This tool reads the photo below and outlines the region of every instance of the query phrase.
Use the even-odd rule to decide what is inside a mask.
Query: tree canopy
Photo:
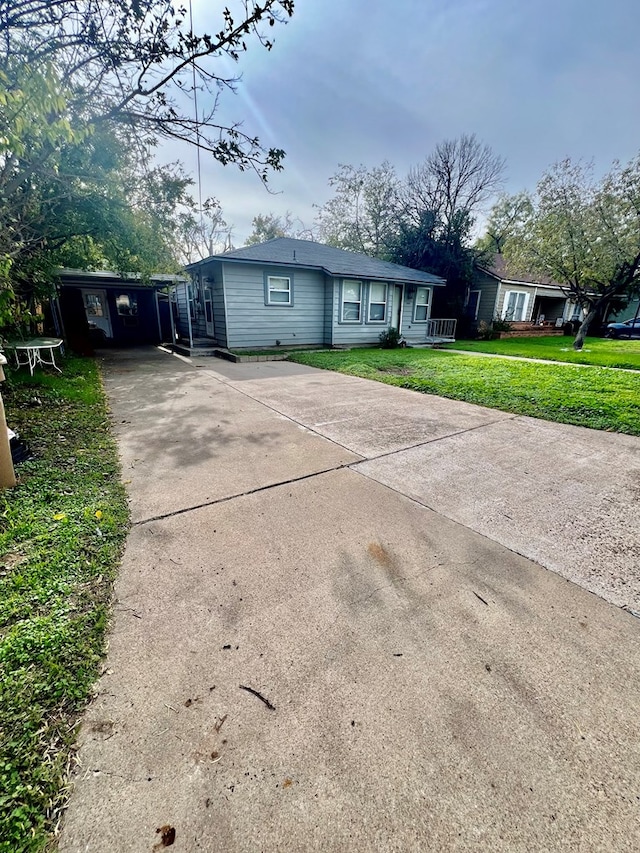
[[[593,166],[564,160],[556,164],[543,175],[534,194],[521,195],[517,215],[510,226],[504,249],[505,256],[518,270],[545,274],[558,282],[569,296],[585,309],[585,315],[573,346],[580,349],[591,324],[596,317],[605,315],[608,308],[617,303],[623,303],[640,290],[640,154],[625,166],[615,163],[610,171],[599,180],[594,179]]]
[[[276,238],[291,237],[302,239],[314,239],[313,232],[305,227],[301,220],[293,218],[292,212],[288,211],[282,215],[271,212],[264,214],[257,214],[252,221],[253,230],[247,239],[245,245],[249,246]]]
[[[329,185],[334,191],[334,196],[318,209],[317,223],[320,239],[330,245],[382,258],[387,257],[397,224],[398,210],[398,191],[400,184],[393,167],[387,160],[379,166],[368,169],[362,165],[357,167],[340,163],[338,170],[329,180]]]
[[[328,182],[334,191],[333,197],[319,208],[318,223],[320,239],[329,244],[393,261],[445,277],[448,283],[445,294],[437,293],[434,298],[446,301],[440,308],[461,317],[475,259],[479,253],[472,245],[472,230],[477,214],[501,184],[505,165],[503,160],[473,135],[463,135],[457,139],[441,141],[420,165],[411,168],[405,179],[400,179],[390,161],[369,169],[364,166],[341,165]]]
[[[18,3],[0,0],[0,327],[16,316],[22,299],[38,296],[48,288],[55,264],[71,262],[89,268],[107,264],[121,271],[147,272],[170,269],[199,243],[213,244],[212,229],[224,227],[214,199],[197,208],[189,193],[190,180],[177,164],[161,167],[153,164],[154,145],[164,137],[195,144],[222,164],[255,171],[264,182],[270,170],[282,168],[283,150],[266,148],[237,124],[224,126],[217,122],[218,101],[225,91],[233,91],[235,80],[218,70],[222,57],[236,62],[252,41],[271,50],[267,31],[293,13],[293,0],[268,0],[252,5],[241,1],[222,11],[216,33],[198,32],[183,7],[166,0],[22,0]],[[193,103],[200,94],[199,112]]]

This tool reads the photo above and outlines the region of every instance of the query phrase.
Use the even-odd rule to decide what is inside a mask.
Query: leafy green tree
[[[224,218],[220,204],[215,198],[209,198],[203,203],[201,211],[194,205],[185,207],[179,212],[174,233],[177,245],[177,255],[185,265],[204,259],[221,251],[232,249],[232,227],[228,225]]]
[[[293,218],[292,213],[288,211],[283,215],[278,215],[272,212],[255,216],[252,221],[253,230],[247,239],[245,245],[249,246],[276,238],[291,237],[302,239],[315,239],[312,230],[305,227],[301,220]]]
[[[319,236],[323,242],[341,248],[383,258],[387,256],[398,222],[398,196],[399,182],[394,168],[387,160],[379,166],[369,169],[362,165],[355,167],[351,165],[340,164],[338,170],[329,180],[329,184],[334,190],[334,196],[319,208],[317,219]]]
[[[543,175],[534,194],[529,196],[504,247],[505,255],[517,269],[542,273],[560,283],[566,293],[586,311],[574,342],[574,349],[581,349],[591,324],[599,316],[604,316],[612,302],[627,300],[640,290],[640,154],[624,167],[618,163],[599,181],[594,180],[592,167],[566,159],[555,165]]]
[[[513,195],[501,194],[493,206],[491,210],[484,235],[476,241],[476,248],[485,251],[490,254],[502,254],[506,243],[521,219],[530,212],[531,203],[529,195],[524,191]]]
[[[217,34],[197,33],[183,10],[164,0],[23,0],[0,4],[0,326],[15,318],[22,303],[37,302],[51,285],[53,265],[68,252],[79,263],[86,249],[85,265],[94,265],[98,258],[121,270],[145,271],[176,266],[174,226],[195,207],[186,190],[190,182],[176,167],[153,168],[150,155],[158,138],[172,138],[198,145],[221,163],[253,170],[265,181],[270,170],[282,168],[283,150],[265,148],[237,125],[221,126],[215,118],[220,92],[233,89],[234,79],[216,72],[222,58],[237,61],[252,39],[270,50],[272,43],[262,30],[293,14],[292,0],[266,0],[253,6],[241,3],[239,16],[225,8]],[[214,93],[209,110],[196,114],[193,102],[202,91]]]
[[[63,121],[69,111],[93,124],[117,123],[136,128],[138,135],[170,138],[193,143],[223,164],[235,164],[242,169],[254,169],[265,180],[269,169],[280,169],[284,153],[281,149],[264,149],[258,138],[245,133],[239,124],[221,125],[216,118],[221,92],[233,91],[237,78],[221,72],[221,59],[237,62],[253,41],[270,51],[274,42],[265,33],[293,14],[294,0],[263,0],[255,3],[241,2],[221,10],[217,33],[196,30],[185,7],[163,0],[21,0],[15,3],[3,2],[0,17],[0,72],[18,57],[26,70],[37,76],[50,66],[67,85],[66,99],[51,103],[53,121]],[[200,108],[196,118],[194,102],[200,92]]]

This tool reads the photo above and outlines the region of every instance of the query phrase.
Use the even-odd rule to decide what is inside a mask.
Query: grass
[[[297,354],[291,357],[291,361],[384,382],[389,384],[524,415],[570,424],[631,434],[640,436],[640,375],[612,371],[596,367],[588,370],[577,366],[539,363],[501,359],[483,359],[449,351],[433,350],[399,350],[357,349],[345,352]]]
[[[454,344],[446,344],[444,348],[559,361],[640,370],[640,340],[618,340],[595,338],[587,338],[583,350],[578,352],[572,349],[572,338],[565,336],[550,336],[548,337],[531,337],[509,338],[492,341],[458,341]]]
[[[64,800],[67,770],[72,754],[76,722],[98,676],[110,606],[112,584],[128,527],[128,510],[97,364],[90,359],[68,358],[63,361],[63,376],[37,371],[33,378],[25,371],[11,374],[2,387],[8,422],[29,444],[36,458],[17,466],[18,487],[0,494],[0,758],[0,853],[17,853],[48,850]]]

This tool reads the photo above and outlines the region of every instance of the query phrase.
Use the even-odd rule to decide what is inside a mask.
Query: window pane
[[[424,306],[428,305],[429,299],[429,290],[426,288],[418,288],[416,294],[416,305]]]
[[[386,302],[386,284],[371,283],[370,288],[370,301],[377,303],[382,303]]]
[[[343,285],[343,301],[358,302],[360,301],[361,286],[361,282],[355,282],[349,283],[345,282]]]
[[[416,308],[415,317],[416,321],[426,321],[427,317],[427,305],[417,305]]]
[[[384,321],[385,317],[385,304],[376,303],[370,305],[369,314],[370,320],[375,321]]]
[[[343,305],[343,320],[359,321],[360,317],[360,303],[344,302]]]
[[[291,280],[287,277],[276,277],[268,276],[268,287],[269,291],[268,298],[268,303],[287,304],[291,304]]]

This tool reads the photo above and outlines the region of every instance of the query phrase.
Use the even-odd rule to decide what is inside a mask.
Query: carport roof
[[[329,246],[313,241],[290,238],[276,238],[266,242],[215,255],[187,267],[188,270],[193,270],[213,260],[236,262],[248,262],[290,267],[294,266],[319,269],[332,276],[422,284],[433,286],[445,286],[445,280],[432,274],[357,253]]]

